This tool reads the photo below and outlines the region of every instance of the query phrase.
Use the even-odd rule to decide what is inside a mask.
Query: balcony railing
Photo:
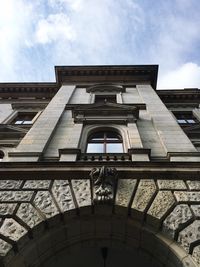
[[[129,154],[125,153],[83,153],[79,156],[78,160],[81,161],[113,161],[131,161],[131,156]]]

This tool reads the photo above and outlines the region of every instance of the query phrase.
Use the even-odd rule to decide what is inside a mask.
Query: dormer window
[[[87,146],[87,153],[123,153],[123,144],[121,135],[114,131],[99,131],[90,135],[88,139]]]

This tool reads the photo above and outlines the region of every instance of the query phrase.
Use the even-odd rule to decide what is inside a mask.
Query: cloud
[[[67,41],[67,40],[71,41],[75,39],[75,32],[74,32],[69,20],[68,16],[63,13],[58,13],[60,14],[52,14],[47,17],[47,19],[43,19],[38,22],[37,28],[35,34],[35,42],[38,43],[45,44],[57,41],[61,38],[63,42],[63,39]]]
[[[172,71],[168,72],[162,76],[160,78],[158,84],[158,88],[169,89],[174,89],[191,88],[195,88],[199,87],[200,89],[200,66],[194,63],[189,62]]]
[[[189,64],[194,64],[195,68],[189,67],[192,85],[196,82],[199,87],[198,79],[193,77],[200,64],[200,59],[198,47],[200,40],[200,28],[196,26],[200,24],[200,4],[193,0],[145,1],[132,0],[27,0],[7,0],[1,5],[0,16],[0,63],[3,67],[0,73],[0,81],[43,81],[54,80],[53,65],[122,64],[160,64],[159,73],[161,84],[164,88],[164,81],[169,84],[167,76],[173,78],[172,71],[176,73],[181,69]]]
[[[58,8],[62,7],[64,5],[65,8],[66,6],[71,9],[75,11],[76,11],[80,10],[82,6],[83,6],[86,1],[80,0],[49,0],[49,5],[53,7],[53,8],[57,7]]]
[[[13,0],[7,0],[1,5],[0,14],[0,33],[1,31],[0,40],[0,59],[1,73],[0,75],[1,79],[12,78],[19,63],[19,56],[20,58],[19,50],[25,45],[27,32],[29,29],[30,24],[29,21],[29,15],[31,12],[31,5],[26,4],[21,0],[17,1]]]

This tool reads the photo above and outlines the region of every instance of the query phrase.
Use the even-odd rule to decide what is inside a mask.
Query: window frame
[[[86,148],[86,153],[102,153],[106,154],[113,153],[124,153],[124,149],[123,140],[122,136],[117,132],[112,129],[99,129],[99,132],[98,130],[90,134],[87,139]],[[101,144],[103,149],[102,148],[102,152],[95,151],[93,152],[88,152],[89,146],[91,144]],[[121,151],[117,152],[109,152],[109,146],[112,144],[121,144]],[[99,138],[98,136],[99,134]]]
[[[192,112],[173,112],[174,115],[176,119],[178,124],[181,125],[185,126],[188,125],[193,125],[198,123],[199,122],[197,118],[194,116]]]
[[[35,122],[42,112],[42,110],[33,110],[35,109],[27,110],[29,111],[22,109],[24,110],[15,110],[1,123],[6,124],[11,124],[17,126],[32,126]],[[32,123],[24,124],[15,124],[14,121],[19,115],[24,114],[32,114],[35,113],[35,115],[32,120]]]
[[[111,95],[107,94],[95,94],[94,103],[105,103],[103,102],[117,103],[117,95],[115,94],[109,94]]]

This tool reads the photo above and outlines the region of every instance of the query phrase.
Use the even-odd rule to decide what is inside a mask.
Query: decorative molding
[[[97,83],[108,82],[119,82],[123,83],[124,82],[132,82],[133,84],[140,83],[150,83],[155,90],[157,82],[158,65],[120,65],[116,66],[112,65],[102,66],[55,66],[56,78],[57,83],[79,83],[83,82],[88,83],[92,82],[96,84]]]
[[[122,122],[122,123],[127,122],[136,122],[138,117],[139,117],[139,110],[138,106],[130,106],[126,105],[107,102],[103,102],[105,103],[97,103],[84,106],[77,106],[72,109],[72,118],[73,116],[75,122],[84,122],[86,121],[92,123],[98,123],[98,122],[102,123],[102,121],[109,123],[111,123],[114,121],[119,123]],[[98,117],[93,117],[96,116]]]
[[[103,92],[107,92],[112,93],[110,92],[116,93],[125,92],[125,87],[124,87],[120,85],[111,84],[109,83],[110,84],[104,83],[106,84],[97,84],[93,86],[87,87],[86,90],[88,93]]]

